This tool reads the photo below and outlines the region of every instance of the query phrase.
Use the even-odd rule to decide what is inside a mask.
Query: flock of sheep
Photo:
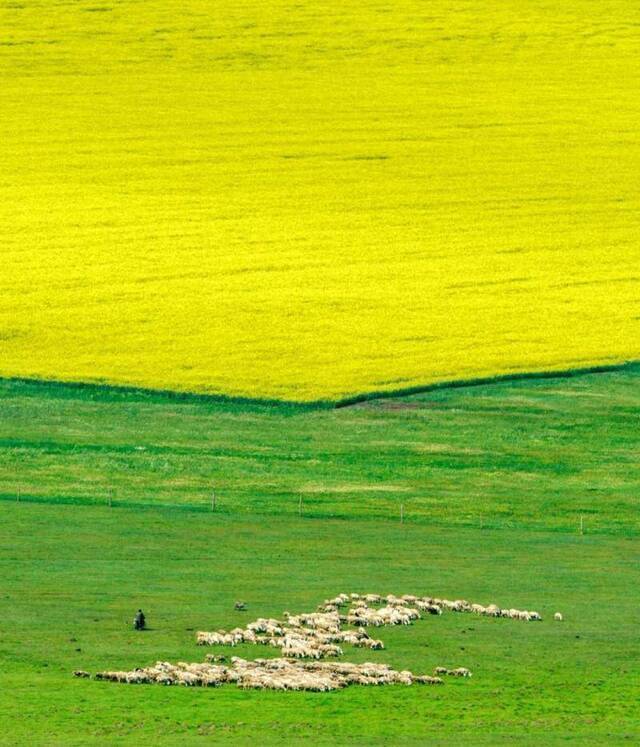
[[[306,662],[280,658],[249,661],[233,656],[230,666],[211,663],[191,663],[179,662],[175,664],[159,661],[153,666],[126,672],[103,672],[96,674],[95,679],[135,684],[153,683],[171,685],[214,687],[226,683],[234,683],[241,688],[285,690],[303,690],[320,692],[340,689],[350,685],[429,684],[442,684],[444,680],[440,676],[416,675],[409,671],[397,671],[384,664],[372,663],[359,664],[343,662]],[[440,674],[450,674],[454,676],[466,676],[455,670],[442,670]],[[86,674],[77,672],[78,677]]]
[[[389,615],[391,610],[404,610],[413,614],[422,611],[431,614],[440,615],[443,611],[468,612],[494,617],[502,617],[530,621],[538,621],[542,619],[538,612],[525,610],[512,609],[502,609],[494,604],[486,606],[462,600],[451,600],[434,597],[420,597],[412,595],[404,595],[400,597],[393,595],[382,596],[375,594],[360,595],[356,594],[341,594],[333,599],[327,600],[319,607],[325,611],[333,611],[353,603],[356,609],[350,611],[357,615],[358,608],[367,610],[371,605],[385,604],[386,606],[376,611],[379,617],[373,619],[372,624],[384,625],[389,623],[384,621],[385,616]],[[411,610],[411,604],[415,609]]]
[[[196,634],[196,644],[231,646],[239,644],[263,645],[280,649],[281,658],[246,660],[233,656],[230,666],[220,663],[225,657],[207,656],[206,663],[157,662],[155,666],[124,672],[99,672],[96,679],[130,683],[152,683],[207,686],[235,683],[242,688],[325,691],[338,689],[354,684],[368,685],[395,684],[443,684],[442,675],[469,677],[472,672],[462,667],[452,669],[437,667],[433,675],[415,675],[408,671],[395,671],[385,664],[324,662],[317,660],[342,656],[344,644],[375,650],[384,649],[384,643],[367,632],[367,628],[395,625],[410,625],[424,615],[441,615],[446,611],[459,612],[528,621],[542,621],[541,615],[536,611],[500,608],[494,604],[486,606],[465,601],[406,595],[353,594],[343,594],[323,601],[315,612],[292,614],[285,612],[282,620],[261,617],[241,628],[211,632],[201,631]],[[84,677],[89,673],[78,671],[75,676]],[[562,620],[562,614],[556,613],[553,619]]]
[[[513,609],[502,609],[493,604],[486,606],[470,603],[465,600],[453,600],[405,595],[398,597],[394,595],[382,596],[375,594],[341,594],[334,598],[326,600],[318,607],[318,611],[293,615],[287,612],[283,614],[284,621],[261,618],[248,624],[245,628],[236,628],[230,631],[198,632],[196,638],[198,645],[229,645],[245,644],[264,645],[279,648],[283,657],[317,659],[341,656],[343,652],[340,643],[376,650],[384,649],[384,644],[381,640],[371,637],[365,628],[393,625],[410,625],[424,614],[441,615],[444,611],[467,612],[493,617],[504,617],[518,620],[539,621],[543,618],[535,611]],[[356,629],[342,629],[345,624]]]
[[[283,614],[284,621],[262,618],[250,623],[244,628],[236,628],[230,631],[198,632],[196,637],[197,645],[227,645],[234,646],[241,643],[267,646],[279,648],[283,657],[303,659],[317,659],[340,656],[344,653],[340,644],[349,644],[354,646],[376,650],[385,648],[383,642],[372,638],[363,629],[343,630],[341,617],[335,612],[316,612],[296,615]]]

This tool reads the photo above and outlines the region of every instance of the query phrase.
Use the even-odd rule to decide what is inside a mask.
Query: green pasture
[[[214,491],[217,512],[228,516],[302,514],[309,517],[399,520],[401,503],[407,523],[578,531],[582,516],[586,532],[637,534],[640,527],[640,428],[640,366],[628,366],[612,372],[562,378],[507,381],[458,389],[444,389],[397,399],[378,400],[335,410],[218,402],[195,398],[183,400],[153,394],[8,382],[0,383],[0,499],[128,506],[180,506],[186,509],[210,510]]]
[[[640,559],[634,538],[540,532],[411,526],[379,522],[218,516],[163,509],[155,511],[4,503],[0,507],[2,606],[0,630],[2,669],[0,733],[6,744],[177,744],[207,742],[386,744],[393,743],[548,743],[571,741],[610,743],[639,740],[640,654],[638,595]],[[416,591],[539,609],[545,618],[542,624],[497,620],[452,613],[420,621],[410,628],[380,630],[388,649],[380,652],[345,651],[345,659],[383,661],[418,672],[428,672],[439,664],[468,666],[475,674],[470,681],[448,681],[444,687],[355,688],[327,694],[247,692],[231,686],[209,689],[132,686],[73,679],[72,669],[130,668],[157,660],[201,660],[207,651],[194,645],[194,629],[236,625],[256,616],[311,609],[327,595],[356,589],[401,593]],[[146,611],[151,629],[142,634],[131,631],[130,618],[139,605]],[[266,654],[263,648],[239,647],[230,652],[247,657]],[[240,597],[250,605],[247,614],[233,612],[233,602]],[[563,624],[550,619],[556,608],[566,615]]]
[[[0,388],[0,743],[37,745],[230,743],[237,744],[471,744],[634,743],[640,739],[640,552],[638,546],[638,419],[640,371],[632,366],[615,372],[577,377],[500,383],[371,402],[338,410],[260,406],[83,388],[4,382]],[[353,688],[328,694],[241,691],[233,686],[210,689],[118,685],[72,678],[73,669],[134,668],[159,659],[201,661],[206,651],[194,645],[195,630],[235,626],[259,616],[314,609],[321,600],[342,591],[430,594],[539,610],[545,621],[528,623],[451,613],[406,627],[380,630],[386,651],[366,652],[345,647],[345,660],[374,660],[426,674],[438,665],[470,667],[473,679],[449,681],[442,687]],[[151,630],[135,634],[130,621],[139,605],[146,611]],[[265,650],[242,646],[231,652],[246,657],[265,655]],[[237,598],[248,602],[247,614],[232,610]],[[554,611],[563,611],[565,622],[553,622]],[[211,512],[211,488],[216,488],[216,510]]]

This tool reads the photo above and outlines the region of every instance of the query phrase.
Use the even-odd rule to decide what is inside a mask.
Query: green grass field
[[[444,389],[404,398],[371,401],[352,407],[334,410],[248,405],[194,399],[182,401],[143,393],[0,382],[0,497],[9,499],[88,503],[147,506],[160,504],[207,510],[215,487],[218,512],[228,515],[298,514],[300,497],[306,516],[396,519],[402,502],[409,523],[532,528],[575,531],[583,515],[589,532],[637,533],[640,528],[637,487],[640,480],[638,413],[640,406],[640,366],[629,366],[609,373],[550,379],[510,381],[460,389]]]
[[[633,366],[610,373],[559,379],[508,382],[371,402],[341,410],[271,407],[5,382],[0,389],[0,480],[0,555],[3,603],[0,618],[0,742],[8,744],[181,744],[195,742],[360,744],[631,743],[640,739],[640,680],[637,421],[640,370]],[[443,595],[540,610],[546,620],[537,624],[450,614],[421,621],[410,628],[381,630],[386,652],[362,652],[346,647],[345,660],[377,660],[423,673],[440,664],[468,666],[475,674],[471,681],[449,681],[443,688],[356,688],[329,694],[246,692],[231,686],[213,690],[130,686],[73,679],[73,669],[128,668],[163,660],[201,660],[205,652],[194,645],[194,630],[232,626],[259,616],[312,608],[327,595],[353,590]],[[129,621],[139,605],[147,612],[151,630],[135,635]],[[216,514],[208,510],[210,485],[219,491]],[[265,652],[240,646],[234,652],[251,658]],[[249,602],[247,614],[232,611],[238,597]],[[397,519],[401,501],[408,517],[403,526]],[[584,537],[577,532],[580,514],[586,518]],[[564,612],[565,623],[551,621],[555,610]],[[303,517],[298,516],[298,496],[303,495]],[[105,505],[113,486],[113,508]]]
[[[640,738],[637,707],[640,685],[637,590],[640,578],[637,542],[630,538],[538,532],[418,527],[378,522],[208,516],[168,510],[146,512],[89,507],[2,504],[0,529],[2,546],[3,612],[0,622],[3,670],[0,713],[4,743],[39,744],[131,743],[143,741],[165,744],[216,741],[352,743],[553,743],[571,739],[607,744]],[[329,694],[246,692],[232,686],[211,690],[133,686],[74,680],[72,669],[132,668],[158,659],[201,661],[205,651],[195,646],[193,628],[229,626],[263,614],[281,615],[283,609],[308,610],[329,593],[357,589],[405,592],[416,590],[539,608],[547,619],[536,624],[452,614],[421,621],[411,628],[381,630],[387,651],[345,654],[345,659],[382,661],[423,672],[439,664],[468,666],[475,674],[470,681],[451,681],[441,688],[356,688]],[[141,635],[130,630],[130,618],[139,604],[146,610],[152,630]],[[251,609],[245,616],[232,610],[238,597],[247,599]],[[246,656],[264,655],[264,650],[238,646],[233,653]],[[565,623],[555,623],[548,618],[557,608],[565,612]]]

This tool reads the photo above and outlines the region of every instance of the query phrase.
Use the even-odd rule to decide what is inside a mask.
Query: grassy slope
[[[509,371],[554,369],[640,358],[638,148],[639,10],[628,0],[553,2],[549,0],[485,0],[480,4],[445,0],[348,3],[212,0],[73,0],[3,2],[0,54],[0,219],[2,234],[0,285],[0,375],[103,380],[147,386],[306,400]]]
[[[305,514],[318,517],[396,518],[402,502],[410,522],[561,529],[575,531],[583,514],[588,531],[634,533],[639,530],[637,486],[639,479],[637,412],[640,405],[640,368],[636,366],[610,373],[563,379],[508,382],[456,390],[442,390],[396,400],[376,401],[335,411],[174,401],[153,396],[4,383],[0,385],[0,496],[13,501],[20,490],[24,499],[105,503],[110,494],[116,504],[172,504],[207,509],[212,485],[217,489],[218,510],[226,514],[296,514],[301,494]]]
[[[637,705],[640,694],[637,589],[640,582],[638,546],[631,538],[581,537],[553,533],[416,527],[370,522],[273,518],[269,521],[194,514],[167,510],[148,512],[91,507],[0,505],[3,594],[0,626],[3,685],[0,691],[0,742],[37,744],[133,743],[139,740],[173,744],[209,739],[289,743],[314,737],[319,743],[437,741],[552,743],[567,738],[611,744],[619,738],[640,739]],[[347,659],[383,661],[424,672],[439,664],[468,665],[476,674],[470,682],[450,682],[443,688],[354,689],[329,695],[242,692],[230,686],[215,691],[122,686],[74,680],[69,673],[75,668],[131,667],[161,659],[201,660],[205,652],[194,645],[192,629],[233,625],[253,616],[313,608],[326,594],[356,589],[443,594],[539,608],[547,619],[539,625],[452,615],[424,620],[411,629],[382,630],[386,652],[347,653]],[[129,629],[130,617],[139,604],[147,611],[152,630],[140,636]],[[234,599],[245,598],[251,607],[247,617],[232,610]],[[264,655],[264,649],[238,647],[237,655]],[[565,624],[555,624],[549,617],[558,608],[566,614]]]
[[[635,510],[638,373],[630,370],[569,380],[508,383],[381,402],[335,412],[241,407],[45,387],[3,385],[1,475],[8,495],[17,481],[47,504],[0,502],[0,576],[3,580],[0,637],[3,683],[0,693],[0,742],[58,744],[211,741],[296,743],[314,737],[319,743],[496,742],[550,743],[567,739],[608,744],[640,738],[638,612],[639,559]],[[468,666],[476,672],[471,682],[452,682],[442,689],[356,689],[325,695],[241,692],[231,687],[213,691],[131,687],[76,681],[68,675],[73,668],[132,667],[162,658],[199,660],[204,652],[193,645],[193,628],[231,626],[247,618],[231,610],[234,599],[246,598],[252,616],[312,607],[328,594],[351,589],[440,594],[540,609],[547,619],[540,625],[453,615],[423,621],[411,629],[383,631],[386,653],[347,653],[353,659],[374,658],[422,672],[442,663]],[[214,514],[178,508],[136,509],[138,503],[204,501],[210,480],[220,484],[221,512]],[[403,485],[411,523],[380,520],[382,514],[395,514],[400,494],[361,487]],[[103,500],[108,483],[114,482],[121,507],[60,505],[69,496]],[[129,631],[130,614],[141,604],[148,613],[152,630],[140,636]],[[307,512],[323,520],[295,516],[297,490],[322,485],[332,490],[305,494]],[[557,531],[588,510],[586,536]],[[478,529],[478,516],[499,527],[511,521],[517,529]],[[560,626],[549,619],[557,608],[567,616]],[[351,520],[328,519],[332,512]]]

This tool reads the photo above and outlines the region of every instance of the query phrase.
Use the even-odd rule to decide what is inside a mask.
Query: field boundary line
[[[253,397],[218,393],[194,392],[87,381],[73,381],[24,377],[0,376],[0,384],[14,384],[72,393],[85,393],[97,399],[101,397],[112,397],[125,399],[134,398],[152,400],[207,404],[222,404],[252,407],[272,407],[302,411],[310,411],[340,409],[376,400],[400,398],[435,391],[468,388],[521,381],[563,379],[606,373],[630,371],[640,366],[640,359],[634,359],[623,362],[564,369],[516,372],[463,379],[452,379],[386,390],[372,390],[334,399],[298,400]]]
[[[465,379],[446,380],[429,384],[413,386],[391,390],[380,390],[358,394],[334,401],[334,408],[339,409],[371,401],[406,397],[412,395],[442,390],[481,387],[496,384],[533,380],[567,379],[585,376],[616,372],[631,371],[640,365],[640,361],[635,359],[619,363],[597,365],[567,369],[531,371],[501,374],[490,376]]]
[[[285,399],[252,397],[217,393],[195,392],[94,382],[88,381],[66,381],[66,380],[0,376],[0,384],[31,386],[35,388],[49,389],[53,392],[85,393],[96,398],[107,397],[126,399],[165,400],[198,404],[225,404],[252,407],[269,407],[288,408],[294,410],[308,410],[331,409],[335,407],[335,403],[331,401],[317,400],[307,402]]]

